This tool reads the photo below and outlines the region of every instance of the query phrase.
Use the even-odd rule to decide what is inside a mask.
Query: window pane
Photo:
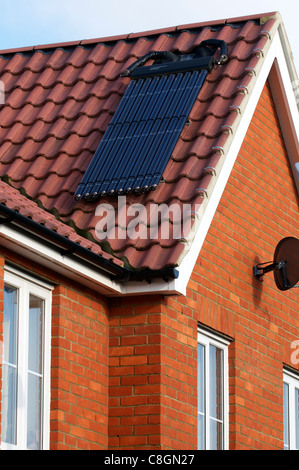
[[[11,444],[16,444],[16,431],[17,417],[16,413],[17,409],[17,369],[7,365],[3,364],[3,376],[2,399],[2,427],[1,437],[2,441]]]
[[[28,399],[27,422],[27,447],[31,449],[41,449],[41,421],[42,399],[43,377],[43,345],[44,301],[41,299],[30,294],[29,301],[29,333],[28,356]]]
[[[17,346],[18,342],[18,292],[17,288],[11,286],[5,285],[4,290],[3,334],[3,371],[2,394],[2,414],[1,437],[2,441],[11,444],[16,444],[17,418],[17,354],[18,350]]]
[[[296,449],[299,450],[299,390],[297,389],[295,389],[295,418],[296,436]]]
[[[3,333],[4,351],[3,358],[4,362],[12,364],[17,365],[17,336],[18,314],[18,289],[11,286],[5,285],[4,292],[4,314]]]
[[[209,373],[210,379],[210,393],[209,397],[210,401],[210,448],[220,450],[223,448],[223,350],[212,345],[211,344],[209,349],[210,357],[209,355],[210,367]]]
[[[205,364],[205,350],[204,345],[198,344],[198,449],[203,450],[206,448],[205,439]]]
[[[42,386],[42,381],[41,377],[34,375],[29,373],[28,378],[28,404],[27,427],[27,449],[37,450],[41,448],[41,408]]]
[[[217,421],[212,418],[210,418],[210,449],[213,450],[222,450],[223,434],[223,426],[222,422]]]
[[[29,313],[29,346],[28,367],[30,371],[42,374],[42,365],[43,357],[42,353],[43,321],[43,300],[36,297],[30,294]]]
[[[289,387],[287,383],[283,383],[283,405],[284,411],[283,409],[284,415],[284,450],[288,450],[289,448]]]

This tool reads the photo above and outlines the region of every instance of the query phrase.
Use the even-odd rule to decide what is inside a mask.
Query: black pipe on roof
[[[76,256],[88,263],[99,268],[106,276],[113,280],[122,281],[140,281],[145,280],[151,283],[151,280],[160,278],[165,280],[178,278],[178,271],[173,267],[168,267],[157,270],[146,269],[139,271],[131,270],[125,267],[114,264],[112,260],[106,259],[101,255],[97,254],[75,242],[35,221],[0,203],[0,225],[13,223],[23,230],[27,231],[34,234],[44,242],[48,243],[63,255]]]

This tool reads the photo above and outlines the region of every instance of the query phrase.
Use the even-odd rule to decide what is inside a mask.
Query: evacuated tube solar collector
[[[133,193],[140,193],[156,189],[161,179],[165,168],[189,115],[193,105],[208,73],[212,71],[215,64],[221,64],[227,60],[227,47],[225,42],[220,40],[208,40],[202,42],[193,53],[183,54],[161,51],[153,51],[134,62],[122,75],[130,77],[131,81],[113,117],[75,194],[76,199],[94,200],[107,195],[115,195]],[[215,53],[220,48],[220,59],[215,59]],[[153,65],[145,66],[148,61],[154,59]]]

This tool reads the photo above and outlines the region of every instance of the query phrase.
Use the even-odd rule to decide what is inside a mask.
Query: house
[[[0,111],[0,233],[1,289],[0,336],[2,351],[0,416],[2,449],[132,449],[136,450],[257,449],[298,449],[299,331],[298,293],[293,283],[279,289],[274,277],[285,273],[276,265],[269,274],[263,267],[273,262],[276,247],[284,239],[294,241],[291,257],[298,260],[299,121],[298,116],[298,81],[284,25],[278,12],[267,13],[105,38],[0,51],[0,79],[5,92]]]

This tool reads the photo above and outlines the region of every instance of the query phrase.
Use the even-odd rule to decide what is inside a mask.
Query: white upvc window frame
[[[299,394],[299,374],[294,373],[284,368],[283,375],[283,384],[288,386],[288,400],[286,404],[284,400],[284,446],[285,450],[299,450],[299,435],[296,436],[296,406],[298,406],[295,401],[295,392],[297,389]],[[288,438],[288,444],[286,448],[285,441],[285,434],[286,430],[285,428],[286,422],[286,418],[285,413],[287,411]],[[286,411],[286,405],[288,405],[288,409]],[[299,434],[299,430],[297,427],[297,433]],[[298,443],[296,448],[296,438]]]
[[[51,345],[51,320],[52,292],[53,286],[32,276],[28,275],[17,269],[10,267],[5,267],[4,280],[4,284],[18,288],[18,331],[23,334],[18,334],[17,369],[17,410],[16,445],[1,441],[1,450],[27,450],[27,416],[28,374],[35,374],[29,371],[28,366],[29,322],[29,299],[30,295],[37,297],[43,301],[44,310],[43,325],[43,379],[41,417],[41,425],[42,441],[41,450],[49,450],[50,418],[50,367]]]
[[[204,393],[205,397],[205,450],[211,450],[210,428],[209,424],[210,420],[209,412],[210,408],[210,388],[209,384],[210,380],[210,371],[209,354],[207,354],[211,345],[223,351],[223,364],[222,376],[223,382],[222,386],[223,412],[223,450],[229,450],[229,392],[228,379],[229,375],[228,360],[228,346],[230,341],[207,330],[198,328],[198,338],[197,336],[198,345],[202,345],[205,349],[204,365],[205,369],[205,389]],[[198,415],[200,414],[199,407],[198,409]]]

